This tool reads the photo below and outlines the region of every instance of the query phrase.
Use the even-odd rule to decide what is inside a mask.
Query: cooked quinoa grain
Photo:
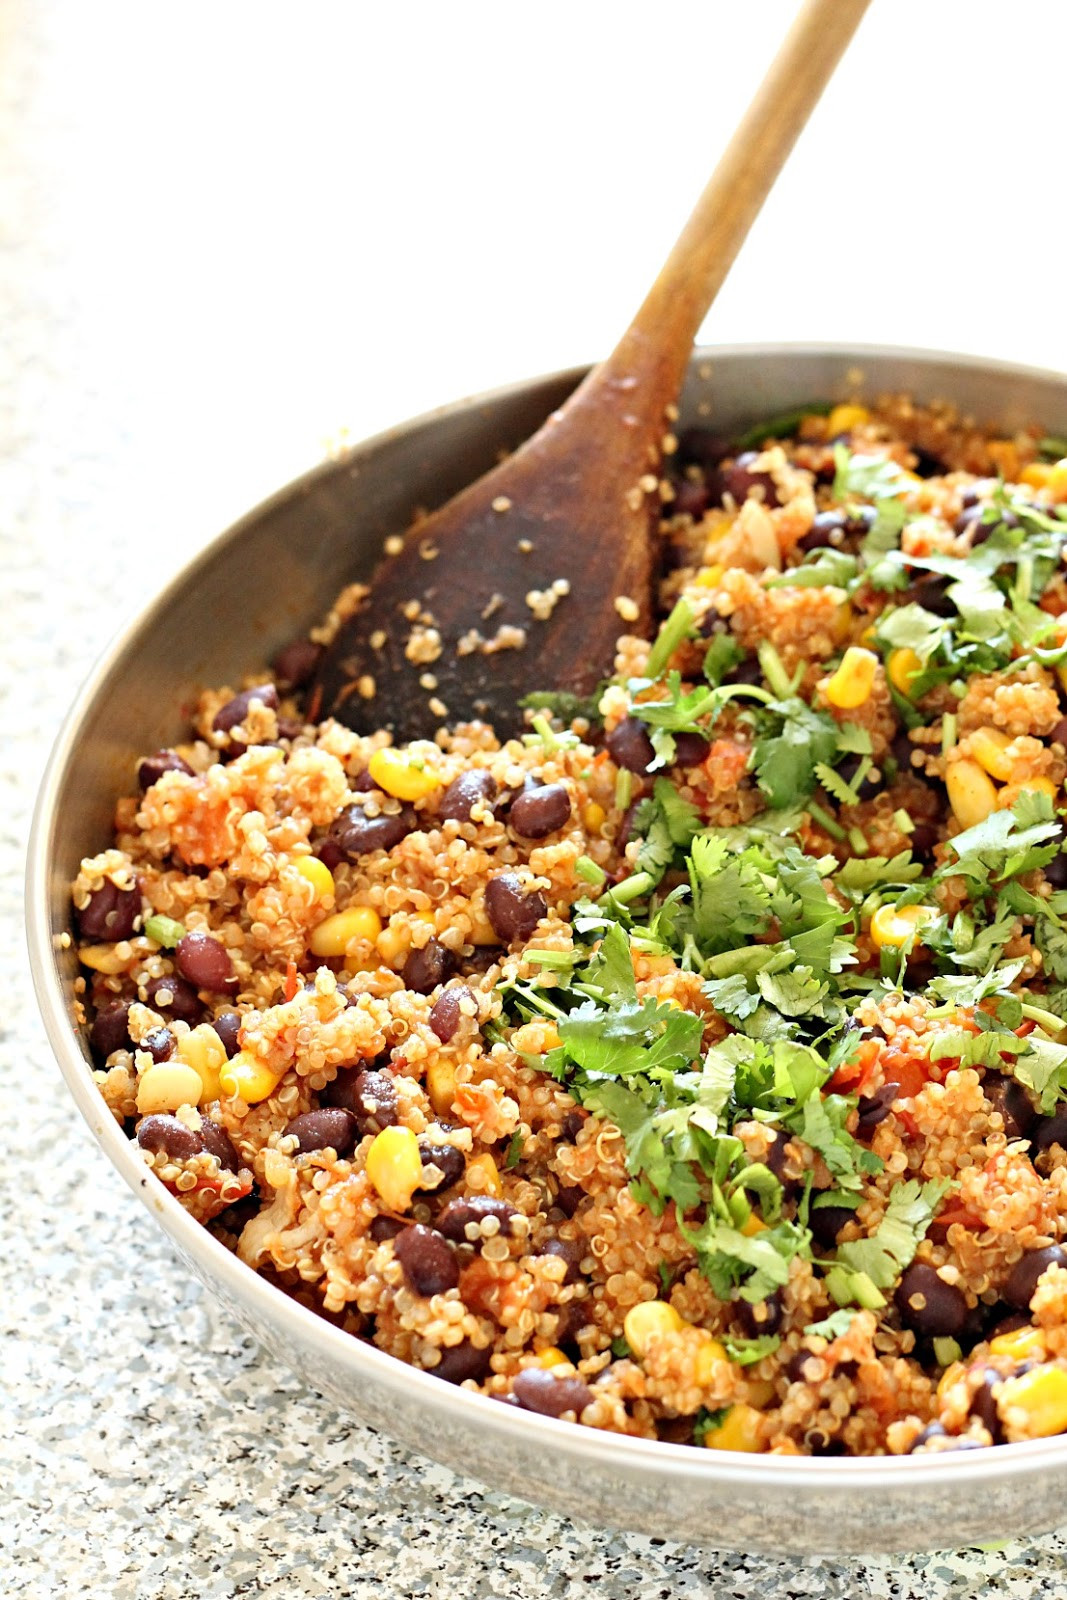
[[[83,863],[71,890],[86,1031],[100,1092],[157,1179],[247,1264],[345,1329],[410,1364],[531,1411],[621,1433],[744,1452],[862,1455],[971,1448],[1067,1431],[1067,810],[1067,460],[1037,429],[1004,438],[941,407],[898,397],[810,412],[749,435],[725,456],[699,434],[671,440],[671,482],[641,484],[663,501],[663,623],[656,639],[620,638],[615,675],[593,709],[545,693],[524,737],[501,744],[484,724],[459,725],[401,750],[332,722],[306,722],[303,694],[351,592],[322,627],[278,655],[273,672],[202,694],[184,745],[143,755],[117,808],[113,841]],[[446,648],[428,617],[413,616],[407,654],[428,665]],[[569,598],[560,584],[527,596],[536,616]],[[458,642],[491,654],[521,629]]]

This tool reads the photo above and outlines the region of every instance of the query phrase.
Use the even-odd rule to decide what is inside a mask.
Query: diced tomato
[[[860,1046],[853,1057],[840,1066],[829,1081],[827,1087],[830,1092],[858,1093],[862,1091],[871,1074],[880,1054],[880,1047],[876,1040],[866,1040]]]
[[[716,791],[725,792],[736,788],[747,770],[750,750],[730,739],[721,738],[714,741],[704,762],[704,770]]]
[[[298,976],[296,962],[290,958],[287,962],[284,998],[286,1002],[290,1002],[295,996],[298,990]]]

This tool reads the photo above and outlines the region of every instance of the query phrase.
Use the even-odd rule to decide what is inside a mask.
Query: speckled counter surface
[[[698,1596],[967,1598],[979,1595],[1061,1596],[1067,1593],[1067,1542],[1057,1536],[997,1551],[846,1563],[780,1561],[702,1551],[564,1522],[402,1453],[280,1370],[212,1304],[108,1165],[65,1099],[37,1017],[23,951],[20,872],[29,815],[46,751],[75,686],[123,612],[139,605],[165,574],[190,527],[205,536],[270,481],[255,482],[251,451],[218,449],[194,484],[181,472],[168,477],[164,496],[137,360],[105,361],[70,253],[62,181],[76,140],[60,106],[65,30],[76,25],[76,5],[0,5],[2,194],[0,535],[2,552],[0,883],[3,922],[0,969],[0,1596],[148,1600],[230,1597],[514,1597],[561,1600],[594,1594],[625,1600]],[[198,448],[225,435],[225,396],[209,395]],[[129,574],[102,600],[93,576],[105,569]],[[307,456],[268,464],[279,481]]]

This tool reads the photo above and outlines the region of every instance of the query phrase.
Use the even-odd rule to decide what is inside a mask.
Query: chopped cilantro
[[[646,667],[646,677],[654,680],[660,675],[678,646],[694,634],[694,615],[691,608],[684,599],[680,599],[662,625],[650,651]]]
[[[930,1180],[922,1184],[915,1179],[895,1185],[890,1194],[886,1210],[875,1232],[868,1238],[839,1245],[836,1254],[836,1264],[827,1275],[827,1286],[840,1305],[854,1299],[861,1305],[871,1302],[870,1287],[878,1291],[892,1287],[901,1273],[911,1262],[946,1192],[951,1186],[950,1180]]]
[[[759,785],[772,808],[783,809],[799,803],[810,795],[815,785],[815,770],[818,765],[831,763],[838,749],[838,725],[828,714],[817,711],[798,697],[772,701],[757,717],[763,729],[753,749],[753,764]]]
[[[516,1166],[521,1158],[525,1140],[525,1131],[520,1127],[514,1133],[509,1143],[504,1164],[506,1169],[510,1169]]]
[[[806,1335],[818,1336],[828,1340],[836,1339],[848,1331],[857,1313],[854,1309],[841,1307],[831,1313],[823,1320],[807,1325],[803,1330]]]

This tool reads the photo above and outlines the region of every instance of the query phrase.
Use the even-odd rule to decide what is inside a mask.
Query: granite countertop
[[[208,380],[188,427],[199,463],[195,481],[182,467],[181,408],[145,379],[156,337],[151,320],[128,327],[152,307],[163,352],[179,364],[182,345],[159,305],[124,274],[134,225],[109,233],[119,214],[137,216],[144,192],[119,172],[115,214],[80,212],[79,127],[66,92],[92,63],[91,18],[102,19],[105,41],[146,13],[137,6],[80,7],[72,0],[11,0],[1,9],[0,138],[5,236],[0,281],[2,456],[3,625],[0,634],[3,753],[0,866],[3,1073],[0,1077],[0,1385],[0,1593],[29,1600],[179,1600],[251,1595],[297,1600],[318,1596],[518,1597],[543,1600],[601,1594],[620,1600],[739,1595],[971,1600],[976,1596],[1067,1593],[1067,1541],[1054,1536],[997,1550],[848,1562],[779,1560],[715,1553],[566,1522],[404,1453],[280,1369],[214,1305],[101,1155],[64,1093],[38,1018],[24,952],[20,876],[30,812],[45,755],[74,689],[119,619],[151,594],[184,548],[310,459],[305,441],[278,424],[290,444],[256,454],[254,432],[270,426],[266,409],[243,432]],[[129,336],[117,356],[104,334],[125,325]]]

